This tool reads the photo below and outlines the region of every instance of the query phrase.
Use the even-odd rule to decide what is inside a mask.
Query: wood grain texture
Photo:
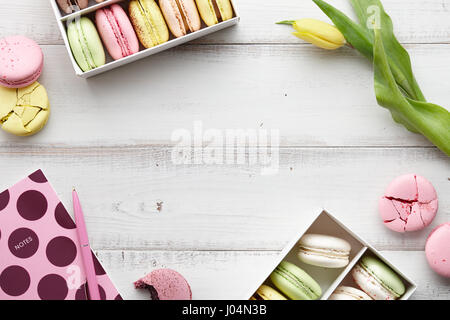
[[[374,94],[372,66],[367,61],[348,49],[330,53],[310,46],[210,46],[181,47],[137,62],[86,81],[75,76],[63,46],[45,46],[45,72],[39,81],[48,89],[53,113],[44,132],[28,139],[14,138],[4,132],[0,132],[0,143],[19,146],[36,145],[53,145],[104,146],[146,144],[159,145],[172,145],[171,136],[176,129],[193,130],[194,121],[202,121],[204,129],[279,129],[282,146],[432,146],[424,137],[410,132],[393,122],[389,112],[377,105]],[[417,76],[425,93],[433,102],[446,106],[449,100],[450,45],[407,46],[412,56]]]
[[[99,251],[98,255],[125,299],[149,299],[148,292],[134,289],[133,282],[154,269],[170,267],[176,269],[186,277],[191,286],[194,299],[244,299],[250,287],[254,287],[268,275],[261,274],[259,266],[272,263],[279,253],[278,251],[260,252],[182,251]],[[441,278],[432,272],[428,266],[422,251],[382,251],[381,254],[387,258],[397,267],[416,282],[418,289],[411,299],[424,299],[443,300],[448,299],[448,288],[450,280]]]
[[[280,171],[273,175],[261,175],[262,165],[173,165],[171,158],[172,149],[159,147],[103,148],[4,148],[0,148],[0,166],[9,168],[2,174],[2,181],[16,181],[26,172],[42,167],[66,204],[70,204],[70,190],[75,183],[86,212],[93,247],[97,249],[194,250],[281,250],[298,230],[298,226],[305,218],[319,213],[320,208],[327,209],[379,250],[423,250],[427,234],[431,231],[431,227],[422,232],[403,235],[394,233],[383,226],[377,211],[378,198],[391,180],[400,174],[414,172],[425,176],[434,184],[440,196],[440,209],[433,225],[450,220],[450,203],[447,196],[450,191],[450,163],[447,157],[434,149],[412,148],[399,149],[357,148],[283,148],[280,152]]]
[[[236,0],[238,10],[242,20],[240,25],[196,41],[197,44],[210,43],[227,44],[246,43],[299,43],[299,40],[292,36],[288,27],[284,26],[275,26],[274,23],[280,20],[302,18],[317,18],[328,22],[328,18],[310,1],[300,0],[288,0],[266,1],[262,6],[260,0]],[[450,33],[450,22],[448,18],[450,7],[450,0],[410,0],[406,6],[404,0],[386,0],[382,2],[393,19],[398,37],[403,43],[449,43]],[[62,44],[62,38],[56,25],[54,15],[48,0],[23,0],[15,2],[13,7],[6,1],[0,1],[0,19],[2,23],[0,34],[24,34],[32,37],[41,44]],[[329,2],[353,17],[348,0],[330,0]],[[18,17],[27,23],[17,23]]]
[[[195,298],[238,299],[262,276],[260,266],[271,262],[290,240],[303,220],[325,208],[376,248],[416,282],[419,288],[413,298],[450,299],[449,282],[433,274],[426,264],[423,251],[426,237],[434,225],[450,220],[450,161],[422,137],[408,132],[393,122],[388,112],[377,105],[374,96],[371,64],[346,47],[335,52],[324,52],[293,37],[288,27],[273,25],[278,20],[306,17],[326,19],[311,1],[289,0],[265,1],[263,6],[260,0],[236,0],[242,21],[239,25],[86,81],[75,76],[48,1],[22,0],[13,4],[0,0],[0,37],[12,34],[25,34],[44,46],[45,66],[40,82],[48,89],[52,107],[52,116],[46,128],[38,135],[24,139],[0,132],[1,190],[41,167],[69,209],[71,187],[76,184],[85,210],[92,244],[126,298],[147,298],[147,294],[133,289],[132,282],[154,268],[167,267],[181,271],[191,283]],[[450,0],[390,0],[382,0],[394,21],[396,33],[411,54],[417,78],[429,101],[449,107]],[[280,168],[276,175],[261,175],[262,165],[175,165],[172,161],[172,133],[178,129],[193,130],[193,122],[200,120],[205,129],[277,129],[281,136]],[[411,172],[424,175],[435,185],[440,199],[439,213],[432,226],[421,232],[403,235],[393,233],[383,226],[377,212],[377,200],[387,185],[395,176]],[[351,11],[347,0],[329,0],[347,13]]]

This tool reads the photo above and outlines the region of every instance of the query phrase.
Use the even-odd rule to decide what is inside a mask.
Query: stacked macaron
[[[400,298],[405,293],[406,289],[404,284],[400,277],[388,266],[378,259],[370,255],[365,255],[352,270],[352,275],[355,282],[365,293],[375,300],[395,300]]]
[[[4,130],[15,135],[22,136],[27,136],[32,135],[40,131],[46,124],[50,114],[50,107],[47,93],[44,87],[37,82],[42,72],[44,56],[42,50],[36,42],[23,36],[13,36],[0,39],[0,124]]]
[[[296,265],[286,261],[282,261],[277,267],[270,276],[270,280],[285,296],[292,300],[316,300],[320,298],[322,294],[322,290],[319,284],[308,274],[302,269]]]
[[[300,240],[298,246],[299,247],[298,256],[299,260],[307,264],[320,267],[329,268],[342,268],[348,265],[351,248],[351,245],[345,240],[332,236],[319,234],[305,234]]]
[[[346,286],[339,286],[333,293],[328,300],[374,300],[364,292],[358,289],[352,287]]]
[[[158,4],[155,0],[132,0],[99,9],[95,12],[95,23],[87,16],[77,17],[69,22],[67,28],[68,41],[74,58],[81,70],[85,72],[103,66],[106,62],[105,48],[114,61],[137,53],[140,49],[139,42],[144,49],[151,48],[169,41],[171,32],[174,38],[178,38],[201,29],[203,20],[206,26],[211,26],[223,21],[231,19],[234,13],[230,0],[158,0]],[[62,12],[67,13],[86,8],[88,4],[88,0],[56,0]],[[128,7],[128,15],[123,8]]]

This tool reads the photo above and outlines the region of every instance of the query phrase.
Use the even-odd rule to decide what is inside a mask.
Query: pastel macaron
[[[307,264],[327,268],[342,268],[348,265],[351,248],[351,245],[345,240],[331,236],[319,234],[305,234],[300,240],[298,244],[299,251],[298,252],[298,256],[299,260]]]
[[[37,82],[34,83],[24,88],[10,88],[0,87],[0,122],[2,129],[12,134],[19,136],[29,136],[37,133],[44,127],[47,122],[50,115],[50,105],[46,89]]]
[[[105,64],[106,58],[103,46],[96,28],[93,22],[88,17],[81,17],[80,19],[76,19],[69,24],[67,31],[69,43],[74,57],[81,70],[85,72],[92,70]]]
[[[364,292],[358,289],[352,287],[346,286],[338,286],[333,293],[329,298],[329,300],[374,300]]]
[[[150,48],[168,41],[170,36],[169,31],[161,11],[159,7],[154,0],[132,0],[129,5],[129,15],[137,35],[140,41],[145,48]]]
[[[352,277],[357,285],[374,300],[395,300],[401,297],[405,293],[406,289],[404,284],[399,276],[389,267],[377,258],[370,256],[364,256],[352,270]]]
[[[56,0],[59,6],[64,13],[69,14],[77,10],[84,9],[88,6],[88,0]]]
[[[139,52],[139,42],[132,25],[127,15],[120,5],[114,4],[109,7],[103,8],[96,11],[96,23],[98,31],[107,50],[113,59],[117,60],[133,54]]]
[[[233,17],[233,8],[229,0],[196,0],[197,5],[200,15],[207,26],[211,26],[216,24],[222,21],[227,21]]]
[[[271,287],[266,285],[261,285],[251,298],[250,300],[287,300],[284,296],[277,291]]]
[[[42,50],[37,43],[33,40],[23,36],[13,36],[0,39],[0,85],[9,88],[21,88],[29,86],[37,80],[41,74],[43,67],[44,58]]]
[[[438,274],[446,278],[450,278],[450,221],[435,228],[430,234],[426,242],[425,251],[427,260],[430,267]]]
[[[164,16],[168,26],[173,35],[178,38],[186,35],[189,31],[192,32],[198,31],[201,27],[201,22],[199,14],[194,0],[159,0],[159,5]]]
[[[316,300],[320,298],[322,294],[321,288],[315,280],[303,270],[297,266],[287,261],[282,261],[269,277],[272,282],[284,295],[292,300]]]
[[[145,289],[149,290],[152,300],[192,300],[192,294],[190,286],[184,277],[179,273],[170,269],[159,269],[153,271],[144,277],[134,283],[137,289]]]
[[[413,174],[406,174],[398,177],[391,182],[387,188],[383,196],[379,201],[379,212],[385,226],[394,231],[402,233],[421,230],[430,225],[436,215],[438,208],[438,199],[436,191],[432,184],[425,178],[419,175]]]

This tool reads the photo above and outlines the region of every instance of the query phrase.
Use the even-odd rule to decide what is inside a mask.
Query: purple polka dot
[[[75,300],[90,300],[90,297],[87,283],[84,283],[84,284],[80,286],[80,288],[76,291]],[[106,300],[106,293],[102,286],[98,285],[100,295],[100,299],[102,300]]]
[[[106,274],[106,273],[99,261],[95,254],[92,251],[92,255],[95,269],[96,275],[102,275]]]
[[[62,227],[66,229],[75,229],[76,227],[75,223],[74,222],[65,208],[61,202],[57,205],[57,206],[55,210],[55,218],[58,224]]]
[[[64,300],[67,296],[68,292],[68,288],[66,280],[62,277],[56,274],[50,274],[45,276],[40,280],[38,284],[38,289],[37,287],[39,297],[43,300]]]
[[[13,255],[19,258],[24,258],[22,259],[28,258],[32,256],[37,252],[39,245],[39,241],[38,237],[35,232],[27,228],[19,228],[12,232],[8,240],[8,245],[9,249]]]
[[[48,244],[46,250],[46,254],[49,261],[54,265],[58,267],[64,267],[70,265],[75,259],[77,254],[77,250],[76,246],[72,240],[66,237],[60,236],[62,237],[57,237],[52,239]]]
[[[7,295],[14,296],[19,296],[25,293],[28,289],[30,285],[30,277],[27,271],[23,268],[15,265],[16,266],[11,266],[4,269],[0,276],[0,287]]]
[[[114,300],[123,300],[123,299],[119,293],[115,298]]]
[[[0,194],[0,211],[1,211],[6,208],[8,204],[10,199],[10,195],[8,190],[6,190],[1,193]]]
[[[37,183],[45,183],[48,181],[41,170],[39,170],[29,175],[29,178],[33,181]]]
[[[20,215],[25,219],[30,221],[34,221],[39,219],[43,217],[47,210],[48,205],[47,201],[45,197],[41,192],[34,190],[26,191],[20,195],[17,201],[17,209]]]

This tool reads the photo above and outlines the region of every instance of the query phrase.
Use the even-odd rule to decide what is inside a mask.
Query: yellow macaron
[[[255,293],[251,298],[250,300],[288,300],[284,296],[274,289],[266,285],[261,285],[261,286]]]
[[[46,89],[37,82],[34,83],[24,88],[15,89],[11,88],[0,87],[0,122],[3,130],[18,136],[27,136],[32,135],[38,132],[44,127],[48,120],[50,113],[50,105]]]
[[[159,7],[154,0],[131,0],[129,7],[129,15],[137,35],[140,41],[145,48],[150,48],[168,41],[169,39],[169,31],[161,11]]]
[[[197,5],[200,14],[203,20],[207,26],[211,26],[216,24],[220,21],[227,21],[233,17],[233,9],[230,0],[196,0]]]

